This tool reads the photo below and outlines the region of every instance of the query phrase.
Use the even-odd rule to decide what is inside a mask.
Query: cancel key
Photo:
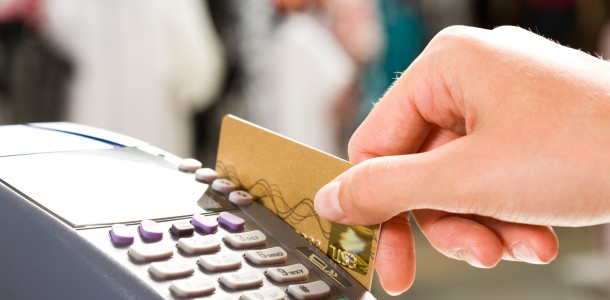
[[[265,249],[257,250],[250,250],[245,253],[244,256],[247,260],[253,264],[258,265],[270,265],[284,263],[287,261],[287,252],[280,247],[274,247]]]

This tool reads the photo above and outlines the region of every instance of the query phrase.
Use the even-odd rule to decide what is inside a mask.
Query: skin
[[[400,294],[411,286],[415,273],[415,256],[412,232],[408,221],[409,211],[434,248],[448,257],[463,260],[476,267],[491,268],[503,259],[538,264],[551,262],[558,254],[558,240],[551,226],[586,226],[610,222],[610,64],[580,51],[564,47],[528,31],[514,27],[502,27],[492,30],[458,26],[448,28],[439,33],[385,94],[351,138],[349,145],[349,159],[356,165],[320,190],[315,198],[315,207],[321,217],[340,223],[364,225],[383,223],[375,267],[385,290],[392,294]]]

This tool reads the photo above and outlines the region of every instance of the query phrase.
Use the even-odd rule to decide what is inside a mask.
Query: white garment
[[[218,91],[223,75],[224,57],[206,6],[200,0],[131,0],[127,1],[117,0],[46,0],[48,21],[45,31],[54,43],[68,54],[74,63],[76,70],[70,93],[68,120],[120,132],[143,140],[181,156],[191,156],[193,152],[192,115],[195,110],[203,108]]]
[[[254,121],[279,133],[303,143],[335,155],[342,152],[334,131],[338,127],[332,115],[334,105],[356,76],[356,66],[329,30],[323,26],[311,14],[291,14],[278,28],[270,38],[267,50],[268,73],[263,92],[255,98],[248,97]]]

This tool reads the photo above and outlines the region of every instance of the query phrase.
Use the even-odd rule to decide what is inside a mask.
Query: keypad
[[[298,300],[324,299],[327,298],[330,293],[330,288],[325,282],[321,281],[315,281],[309,283],[297,284],[288,286],[287,290],[286,290],[289,295]]]
[[[189,261],[178,259],[172,260],[163,262],[156,262],[151,264],[149,271],[152,275],[160,279],[169,279],[189,276],[194,273],[194,268],[193,264]]]
[[[245,222],[245,220],[231,213],[225,212],[221,212],[218,217],[218,220],[219,224],[231,231],[240,231],[244,230]]]
[[[134,233],[130,230],[129,230],[127,226],[123,224],[114,224],[111,228],[110,233],[111,239],[115,244],[120,245],[125,245],[132,244],[134,240]]]
[[[180,221],[182,222],[177,222],[173,223],[171,229],[170,227],[170,231],[174,236],[179,237],[185,237],[192,236],[194,232],[194,227],[191,223],[184,221]]]
[[[178,241],[177,246],[178,248],[188,254],[204,254],[216,252],[220,250],[220,242],[217,237],[212,235],[213,236],[198,236],[190,238],[183,238]]]
[[[216,232],[219,224],[218,223],[217,217],[213,216],[206,216],[199,214],[194,214],[190,222],[191,224],[200,230],[204,233],[211,234]]]
[[[293,258],[290,260],[291,254],[262,230],[245,220],[239,213],[229,212],[222,212],[218,214],[195,214],[190,219],[160,222],[145,220],[135,225],[116,224],[109,229],[111,243],[119,250],[125,251],[134,266],[139,266],[147,271],[149,277],[159,284],[165,283],[164,290],[179,299],[192,298],[215,299],[224,297],[243,300],[254,299],[329,299],[330,287],[315,276],[311,280],[308,268]]]
[[[265,275],[270,278],[276,282],[283,283],[290,283],[303,281],[308,278],[309,271],[304,265],[300,264],[294,264],[294,265],[271,268],[265,271]]]
[[[155,221],[149,220],[142,220],[138,229],[142,237],[148,240],[155,241],[161,240],[163,236],[163,230]]]
[[[241,271],[232,273],[222,274],[219,279],[219,282],[225,286],[231,289],[239,290],[257,287],[261,286],[263,283],[263,275],[259,271],[255,270],[249,270],[247,271]]]
[[[248,291],[243,293],[240,298],[242,300],[281,300],[285,299],[285,293],[277,287],[273,287],[271,288],[262,289],[254,291]]]
[[[237,254],[231,253],[221,253],[216,255],[208,256],[201,256],[196,263],[206,270],[214,272],[222,271],[233,270],[240,268],[242,260]]]
[[[194,279],[187,279],[183,280],[173,281],[170,286],[170,290],[179,297],[188,298],[198,297],[210,294],[214,292],[216,288],[214,281],[208,278],[198,278]]]
[[[287,252],[280,247],[275,247],[271,248],[258,250],[250,250],[245,253],[244,256],[247,260],[256,265],[263,266],[284,263],[287,261]]]
[[[223,240],[225,243],[237,249],[244,249],[262,246],[264,246],[266,242],[266,236],[262,232],[258,230],[246,232],[241,233],[229,234],[224,237]]]
[[[130,247],[128,251],[129,256],[133,259],[140,262],[148,262],[162,260],[172,257],[174,253],[172,247],[165,244],[135,244]]]

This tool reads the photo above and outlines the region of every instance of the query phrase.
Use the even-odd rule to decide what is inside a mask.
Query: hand
[[[608,63],[579,51],[561,46],[527,31],[513,27],[501,27],[491,31],[466,27],[450,27],[437,35],[422,53],[386,93],[354,134],[349,145],[350,160],[356,165],[319,191],[315,199],[316,210],[322,218],[348,224],[373,224],[383,222],[376,263],[376,268],[383,286],[390,293],[397,294],[406,291],[413,281],[415,264],[413,243],[406,212],[411,211],[419,227],[435,249],[450,257],[463,260],[477,267],[493,267],[502,259],[546,264],[557,256],[558,242],[551,226],[583,226],[610,222],[610,67]]]

